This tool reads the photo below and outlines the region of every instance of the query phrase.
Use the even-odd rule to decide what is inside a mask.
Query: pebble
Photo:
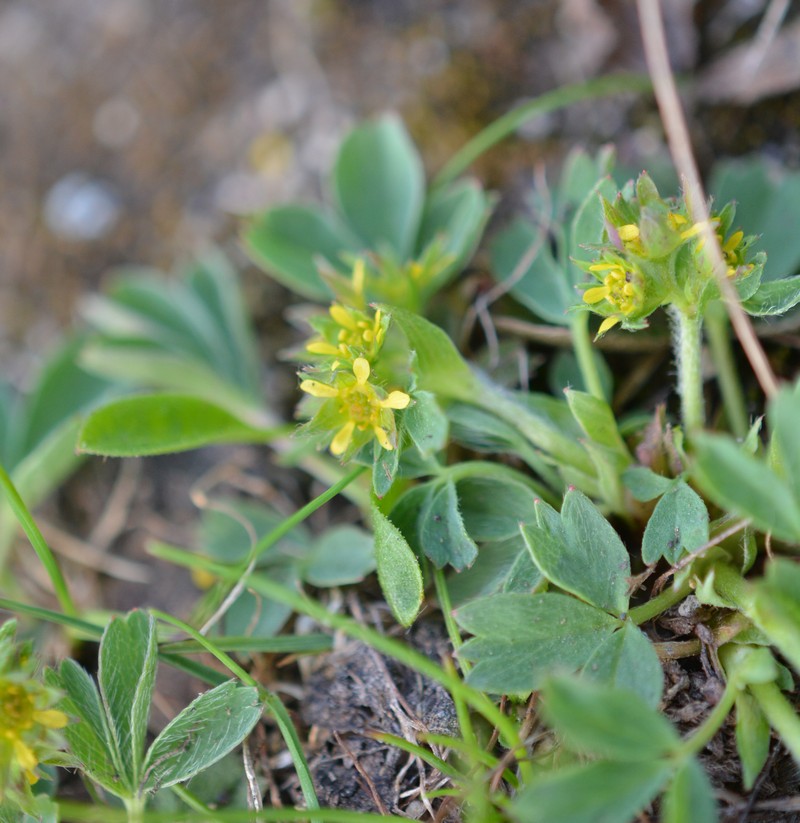
[[[92,241],[102,238],[113,228],[121,214],[121,205],[119,196],[115,188],[108,182],[94,178],[83,172],[71,172],[55,183],[45,197],[44,215],[47,226],[54,233],[69,240]]]

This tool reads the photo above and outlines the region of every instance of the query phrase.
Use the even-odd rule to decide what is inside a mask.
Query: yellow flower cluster
[[[12,620],[0,626],[0,802],[8,799],[18,802],[30,792],[29,786],[39,779],[38,764],[55,754],[64,742],[57,730],[67,726],[68,719],[65,713],[52,707],[60,700],[60,693],[45,685],[33,676],[34,661],[27,646],[18,647],[14,642],[16,623]]]
[[[308,395],[320,401],[306,428],[333,435],[329,449],[334,456],[346,458],[373,439],[386,451],[397,448],[397,429],[394,412],[407,408],[411,401],[410,395],[398,390],[387,392],[378,384],[370,381],[373,371],[372,365],[378,357],[384,344],[389,320],[379,309],[364,311],[334,301],[327,315],[311,321],[318,334],[306,344],[306,352],[316,360],[314,367],[303,372],[300,389]],[[354,280],[363,280],[363,264],[354,268]]]

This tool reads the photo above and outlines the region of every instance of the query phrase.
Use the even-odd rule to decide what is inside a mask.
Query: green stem
[[[606,400],[605,394],[597,365],[597,360],[590,336],[588,323],[589,317],[588,312],[578,312],[572,315],[570,326],[572,334],[572,343],[577,362],[586,388],[589,393],[601,400]]]
[[[650,91],[652,85],[648,76],[639,74],[620,74],[593,79],[583,83],[559,88],[542,95],[534,100],[516,107],[490,124],[464,145],[445,165],[434,179],[432,187],[436,188],[450,183],[470,167],[481,155],[508,136],[512,134],[524,123],[537,117],[583,100],[628,92]]]
[[[784,743],[796,761],[800,764],[800,719],[796,710],[784,696],[775,682],[760,684],[751,684],[748,688],[758,702],[769,723],[778,733]]]
[[[739,377],[739,373],[734,360],[728,316],[722,303],[714,302],[706,311],[706,333],[723,401],[726,416],[732,431],[737,438],[744,438],[748,432],[749,422],[744,395]]]
[[[261,596],[289,605],[296,612],[308,615],[321,624],[340,631],[440,684],[462,699],[489,722],[496,725],[506,746],[517,750],[520,758],[526,757],[516,726],[487,696],[463,682],[460,678],[447,672],[437,663],[402,643],[378,632],[346,616],[332,613],[322,604],[260,574],[253,574],[249,580],[250,587]],[[231,567],[216,563],[196,554],[164,546],[157,546],[150,550],[153,555],[182,566],[202,568],[220,577],[230,580],[237,573]],[[527,770],[529,765],[524,760],[520,762],[520,769]]]
[[[694,733],[684,740],[677,753],[679,759],[697,754],[703,750],[713,738],[721,727],[733,707],[736,697],[740,690],[740,684],[733,678],[727,684],[719,701],[701,725]]]
[[[628,617],[635,625],[640,625],[652,619],[680,601],[686,597],[690,590],[688,580],[675,589],[669,588],[644,603],[629,610]]]
[[[447,631],[453,650],[457,653],[463,642],[457,625],[452,614],[452,607],[448,588],[444,573],[441,569],[434,569],[434,580],[437,597],[444,619]],[[464,676],[468,674],[471,667],[468,661],[464,660],[459,660],[459,665]]]
[[[126,810],[128,823],[141,823],[144,819],[145,801],[144,797],[138,796],[131,798],[124,798],[124,803]]]
[[[681,417],[685,433],[689,435],[703,428],[705,420],[701,360],[701,338],[702,320],[699,315],[686,312],[673,305],[669,307],[673,323],[672,333],[678,376],[678,389],[681,400]]]
[[[20,523],[52,583],[55,594],[63,611],[68,615],[75,616],[79,613],[73,601],[57,561],[7,472],[0,465],[0,484],[16,517]]]

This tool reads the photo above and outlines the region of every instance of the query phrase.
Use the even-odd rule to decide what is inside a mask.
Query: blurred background
[[[473,134],[515,104],[562,85],[612,71],[644,71],[634,4],[619,0],[171,0],[1,0],[0,15],[0,352],[6,376],[21,382],[73,320],[79,295],[99,287],[111,266],[132,262],[168,268],[209,242],[222,244],[242,265],[255,312],[274,301],[279,288],[249,269],[236,243],[240,217],[281,201],[319,199],[339,139],[357,119],[390,109],[402,113],[432,172]],[[800,108],[796,92],[800,47],[791,11],[780,23],[765,54],[773,61],[782,42],[788,56],[771,69],[760,55],[760,86],[720,61],[744,49],[750,56],[769,4],[761,0],[671,0],[665,4],[674,68],[700,81],[690,98],[700,159],[756,147],[796,166],[800,152]],[[534,122],[489,155],[475,170],[490,185],[505,193],[528,185],[537,163],[555,164],[568,146],[616,142],[623,160],[639,165],[661,150],[660,126],[651,101],[615,98],[584,104]]]

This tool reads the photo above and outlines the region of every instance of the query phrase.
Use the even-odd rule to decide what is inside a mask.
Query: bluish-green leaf
[[[323,263],[334,269],[343,269],[342,254],[357,251],[359,244],[336,218],[315,207],[293,205],[271,209],[259,217],[245,231],[243,237],[245,246],[252,259],[286,287],[306,298],[323,301],[331,299],[331,290],[319,275],[318,264]]]
[[[466,264],[477,245],[494,203],[485,193],[478,182],[473,180],[460,180],[450,186],[434,190],[426,199],[417,242],[417,254],[422,253],[429,244],[437,241],[441,243],[442,253],[452,256],[453,260],[437,277],[431,287],[440,288]]]
[[[115,617],[109,622],[100,644],[98,678],[102,700],[115,746],[118,753],[123,772],[119,777],[132,788],[137,787],[143,773],[141,769],[157,661],[157,649],[155,623],[151,615],[137,609],[124,617]]]
[[[498,282],[506,284],[514,297],[523,305],[542,319],[557,325],[568,326],[570,319],[565,310],[576,301],[576,295],[567,281],[567,275],[550,250],[546,233],[520,218],[495,238],[491,246],[491,259],[493,272]]]
[[[419,388],[431,392],[438,397],[449,399],[473,400],[481,390],[478,382],[467,364],[458,352],[454,344],[442,329],[420,316],[406,310],[389,306],[381,306],[383,310],[402,331],[406,337],[410,348],[416,357],[416,370]]]
[[[662,802],[661,819],[662,823],[714,823],[718,820],[717,807],[712,786],[704,770],[693,757],[683,763],[674,776]]]
[[[750,791],[763,768],[769,754],[771,731],[767,720],[754,697],[748,691],[742,691],[737,694],[735,707],[736,717],[736,747],[742,766],[743,785],[746,791]]]
[[[783,314],[800,302],[800,275],[779,280],[763,282],[751,297],[742,302],[742,306],[747,313],[753,316],[771,316]]]
[[[449,564],[457,570],[470,566],[477,555],[477,547],[467,532],[459,508],[459,503],[456,487],[451,479],[440,486],[427,502],[425,509],[421,511],[418,530],[421,546],[426,556],[440,569]]]
[[[722,435],[698,434],[694,439],[695,460],[692,472],[704,492],[720,506],[742,516],[751,518],[755,527],[761,531],[772,532],[777,538],[793,542],[800,542],[800,504],[788,485],[762,461],[745,452],[731,439]]]
[[[673,565],[684,551],[692,552],[709,541],[709,516],[705,505],[699,495],[684,482],[680,481],[660,498],[646,526],[642,542],[642,560],[647,565],[655,564],[662,556]]]
[[[143,789],[154,790],[185,781],[212,765],[239,744],[258,722],[262,711],[257,689],[238,685],[232,680],[200,695],[161,732],[148,751],[143,774]]]
[[[518,535],[520,522],[532,523],[535,519],[534,494],[530,488],[523,483],[488,474],[484,476],[475,475],[458,481],[457,486],[459,504],[464,525],[471,538],[476,541],[495,541],[514,537]]]
[[[71,753],[78,759],[89,778],[115,794],[125,787],[118,778],[119,765],[115,765],[114,740],[109,740],[110,732],[97,688],[88,673],[70,658],[61,663],[55,683],[66,695],[59,707],[77,720],[66,727],[63,732],[69,744]]]
[[[447,443],[449,427],[447,417],[436,402],[435,395],[427,391],[418,391],[414,393],[413,403],[406,411],[404,417],[404,424],[416,447],[423,456],[428,456],[437,452],[444,448]]]
[[[383,594],[395,617],[401,625],[408,626],[414,621],[421,605],[423,596],[423,585],[421,572],[417,558],[400,531],[374,504],[372,510],[372,520],[375,537],[375,558],[379,580]]]
[[[630,561],[627,551],[616,532],[585,495],[576,490],[569,490],[565,496],[561,514],[563,536],[551,533],[538,526],[521,526],[521,530],[535,562],[545,576],[557,586],[612,614],[625,614],[628,604],[627,579],[630,575]]]
[[[393,117],[385,117],[357,128],[342,142],[332,175],[332,189],[342,215],[368,247],[375,250],[390,249],[401,262],[411,257],[421,218],[425,187],[424,173],[421,160],[401,121]]]
[[[600,684],[582,678],[558,677],[547,681],[543,688],[543,713],[546,720],[566,741],[569,747],[584,754],[604,757],[623,762],[644,761],[666,756],[677,750],[680,744],[680,737],[670,723],[650,704],[629,689]]]
[[[622,480],[635,499],[644,502],[654,499],[665,493],[677,482],[675,478],[664,477],[643,466],[633,466],[626,469],[622,475]]]
[[[626,689],[636,693],[645,703],[653,708],[657,707],[662,696],[664,675],[658,656],[652,643],[643,632],[630,621],[626,621],[621,628],[605,640],[598,648],[582,670],[582,674],[589,680],[611,687]]]
[[[307,557],[301,560],[300,568],[303,579],[313,586],[320,587],[329,587],[353,584],[359,582],[375,568],[374,537],[358,527],[344,524],[327,528],[314,542],[310,549]]]
[[[477,688],[496,693],[526,693],[539,688],[544,678],[557,671],[574,671],[584,666],[599,645],[620,625],[619,621],[602,611],[565,595],[554,593],[532,595],[510,593],[470,601],[456,611],[456,618],[462,629],[477,636],[464,643],[458,655],[476,663],[467,680]]]
[[[251,442],[262,443],[274,436],[271,430],[257,427],[235,416],[225,409],[201,398],[189,395],[167,394],[128,396],[115,400],[92,412],[85,421],[79,434],[77,447],[79,452],[118,457],[154,455],[188,450],[210,445],[238,442],[245,443]]]
[[[800,500],[800,425],[800,382],[793,386],[784,386],[769,401],[767,415],[774,442],[772,449],[779,465],[792,489],[796,500]]]
[[[639,812],[653,800],[669,777],[671,765],[657,761],[623,762],[600,761],[584,765],[555,770],[533,780],[513,802],[513,816],[520,823],[631,823]]]

